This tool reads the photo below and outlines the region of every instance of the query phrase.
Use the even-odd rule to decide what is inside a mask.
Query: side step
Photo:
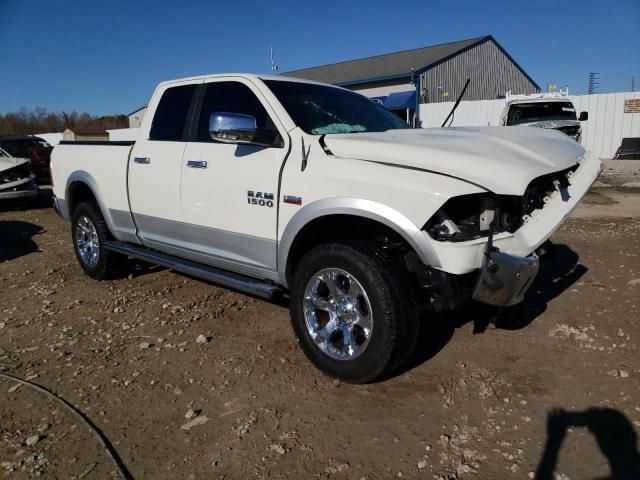
[[[220,285],[269,299],[273,298],[282,292],[281,287],[253,278],[184,259],[145,248],[116,241],[105,241],[106,249],[132,257],[151,263],[163,266],[177,271],[213,282]]]

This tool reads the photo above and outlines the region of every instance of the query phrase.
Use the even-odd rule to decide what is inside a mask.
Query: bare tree
[[[99,117],[93,116],[86,112],[79,113],[75,111],[54,113],[48,111],[42,107],[37,107],[32,110],[22,106],[17,112],[10,112],[0,116],[0,134],[20,134],[24,135],[51,132],[61,132],[67,128],[79,127],[88,128],[101,128],[105,129],[124,128],[128,127],[128,117],[124,115],[111,115]]]

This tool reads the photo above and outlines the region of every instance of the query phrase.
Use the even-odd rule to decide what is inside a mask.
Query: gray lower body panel
[[[138,239],[135,225],[131,213],[127,211],[109,209],[109,214],[114,236],[120,240],[137,244],[140,244],[140,240]]]
[[[277,241],[197,225],[138,214],[134,214],[135,222],[139,231],[138,236],[144,246],[172,255],[216,267],[259,278],[264,278],[277,281],[279,277],[276,266],[277,252]]]

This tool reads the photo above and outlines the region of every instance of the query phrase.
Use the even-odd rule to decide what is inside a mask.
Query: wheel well
[[[304,226],[296,236],[289,250],[285,273],[289,284],[296,266],[304,254],[313,248],[324,243],[346,241],[362,241],[375,242],[381,246],[402,254],[414,251],[404,238],[393,229],[377,221],[368,218],[351,215],[336,214],[321,217],[313,220]]]
[[[96,197],[90,187],[85,183],[80,181],[76,181],[71,184],[68,189],[67,195],[68,197],[67,202],[69,214],[71,215],[78,204],[87,201],[96,201]]]

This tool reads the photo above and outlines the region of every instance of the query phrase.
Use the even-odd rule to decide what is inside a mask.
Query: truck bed
[[[68,198],[70,187],[74,182],[81,181],[91,188],[96,197],[107,222],[114,226],[113,222],[130,219],[130,211],[128,198],[127,175],[129,158],[134,141],[93,141],[73,142],[63,141],[53,149],[51,164],[53,183],[53,191],[61,207],[61,216],[68,218],[70,213],[63,208],[68,204]],[[124,228],[134,228],[132,223]]]

